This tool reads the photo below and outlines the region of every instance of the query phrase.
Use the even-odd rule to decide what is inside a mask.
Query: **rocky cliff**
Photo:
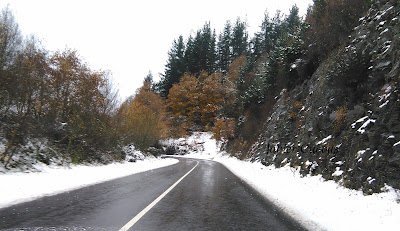
[[[366,193],[380,192],[387,185],[400,189],[400,84],[400,3],[394,0],[375,1],[365,17],[361,18],[358,25],[349,37],[347,44],[334,52],[320,65],[311,78],[289,91],[285,89],[281,92],[258,140],[251,148],[250,154],[254,160],[258,160],[267,165],[283,166],[288,164],[294,167],[299,167],[302,174],[321,174],[327,179],[334,179],[347,187],[361,189]]]

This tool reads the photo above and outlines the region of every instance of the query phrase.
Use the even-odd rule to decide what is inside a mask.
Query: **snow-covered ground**
[[[313,230],[397,230],[400,224],[400,204],[396,201],[400,199],[400,192],[386,186],[387,192],[365,196],[360,191],[347,189],[339,185],[333,181],[324,181],[322,177],[314,176],[302,177],[297,170],[289,167],[277,168],[271,166],[267,167],[259,163],[253,163],[236,159],[218,151],[218,145],[209,134],[196,134],[197,138],[190,137],[187,143],[202,143],[204,148],[200,148],[199,151],[192,151],[185,157],[214,160],[223,164],[231,171],[257,190],[261,194],[274,203],[288,214],[295,218],[306,227]]]
[[[315,176],[301,177],[297,170],[289,167],[275,168],[271,166],[267,167],[259,163],[254,163],[239,160],[219,151],[217,142],[211,138],[211,134],[203,133],[198,133],[185,139],[171,140],[165,142],[172,144],[182,145],[181,149],[190,152],[184,157],[206,159],[220,162],[254,188],[261,194],[274,203],[288,214],[295,218],[306,227],[312,230],[398,230],[400,214],[400,204],[396,201],[400,199],[400,192],[386,186],[388,192],[365,196],[360,191],[347,189],[332,181],[324,181],[321,177]],[[13,173],[0,175],[0,181],[2,185],[0,192],[0,208],[21,202],[27,201],[47,195],[51,195],[81,187],[144,171],[176,163],[179,161],[172,159],[157,159],[153,158],[133,163],[124,163],[101,166],[73,166],[69,168],[61,167],[51,168],[44,165],[39,173]]]
[[[63,192],[110,180],[137,173],[178,163],[178,160],[172,159],[161,159],[148,157],[145,159],[132,163],[128,162],[111,164],[100,166],[92,166],[72,165],[68,167],[51,167],[44,165],[38,165],[34,166],[41,172],[21,173],[16,173],[0,174],[1,189],[0,192],[0,208],[7,207],[19,203],[33,200],[40,197],[57,194]]]

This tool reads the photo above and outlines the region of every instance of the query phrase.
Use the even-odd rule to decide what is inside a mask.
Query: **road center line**
[[[164,197],[175,187],[188,175],[198,166],[199,162],[197,160],[197,164],[189,171],[171,186],[163,193],[145,208],[139,213],[131,220],[118,231],[126,231],[128,230],[142,217],[152,208]]]

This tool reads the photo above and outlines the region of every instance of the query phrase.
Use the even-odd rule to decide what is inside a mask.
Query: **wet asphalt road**
[[[219,163],[203,160],[186,159],[182,158],[178,164],[121,178],[57,195],[46,197],[0,210],[0,229],[50,230],[119,230],[127,223],[199,162],[196,168],[140,219],[130,230],[143,230],[147,231],[168,230],[178,231],[183,230],[304,230],[298,223],[286,216],[270,203],[266,201],[237,177]]]

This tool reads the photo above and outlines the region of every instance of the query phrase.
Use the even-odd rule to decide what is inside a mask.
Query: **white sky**
[[[140,85],[150,70],[157,81],[159,73],[163,73],[167,58],[167,53],[172,46],[172,42],[182,34],[186,39],[192,31],[196,31],[209,21],[218,34],[227,20],[235,21],[237,17],[248,21],[250,38],[258,30],[264,17],[266,9],[272,17],[277,9],[287,14],[292,5],[296,4],[300,9],[301,16],[305,14],[308,6],[313,0],[249,0],[245,1],[219,0],[186,1],[182,0],[150,0],[142,1],[116,0],[110,1],[96,0],[34,0],[0,0],[0,7],[4,8],[8,4],[14,14],[22,32],[26,35],[33,34],[41,40],[44,46],[51,51],[62,50],[67,47],[77,50],[81,57],[93,70],[110,70],[113,74],[114,82],[119,90],[122,100],[133,94]]]

